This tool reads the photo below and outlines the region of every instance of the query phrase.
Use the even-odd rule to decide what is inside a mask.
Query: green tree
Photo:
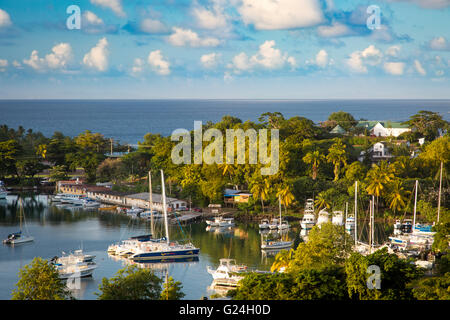
[[[351,114],[343,111],[333,112],[328,118],[328,121],[332,121],[336,123],[336,125],[339,125],[347,131],[351,129],[353,127],[358,123]]]
[[[422,110],[409,118],[411,119],[405,122],[413,131],[419,132],[422,136],[426,138],[427,141],[431,141],[435,139],[438,135],[438,131],[444,129],[448,128],[448,122],[442,119],[442,117],[439,113],[428,111]]]
[[[181,291],[182,287],[181,282],[177,281],[176,283],[172,277],[169,277],[167,282],[164,282],[163,287],[164,289],[161,294],[161,300],[179,300],[181,299],[186,295]]]
[[[364,256],[355,252],[346,260],[345,265],[348,293],[350,298],[361,300],[406,300],[413,299],[412,289],[407,285],[422,276],[423,272],[416,267],[409,259],[400,259],[397,255],[388,253],[386,249],[381,249],[370,255]],[[373,265],[380,267],[380,289],[368,287],[367,282],[371,275],[368,271],[368,267]]]
[[[49,169],[49,175],[50,181],[57,181],[64,180],[68,178],[68,174],[66,166],[62,165],[56,165]]]
[[[317,226],[313,227],[308,236],[308,242],[300,243],[295,251],[286,271],[289,272],[296,272],[300,270],[311,269],[322,269],[332,265],[340,266],[344,264],[346,258],[352,250],[352,246],[353,242],[350,235],[346,232],[342,226],[333,225],[330,221],[321,225],[321,229]]]
[[[346,146],[343,144],[341,139],[337,139],[335,143],[329,148],[329,152],[327,156],[326,155],[327,162],[332,163],[334,167],[334,181],[337,181],[339,179],[339,175],[341,166],[341,164],[345,167],[347,164],[347,158],[346,149],[345,151]]]
[[[159,300],[161,296],[161,286],[162,280],[154,274],[153,270],[145,269],[140,269],[136,266],[133,265],[119,270],[114,277],[110,279],[106,278],[102,278],[102,282],[99,286],[100,293],[95,293],[98,297],[99,300]]]
[[[50,262],[39,257],[35,257],[31,263],[24,266],[19,272],[19,280],[16,285],[16,289],[12,293],[12,300],[65,300],[72,299],[71,293],[67,290],[66,285],[59,277],[59,273]]]
[[[312,165],[312,171],[311,169],[312,175],[312,179],[315,181],[318,175],[318,171],[320,164],[324,162],[325,158],[326,160],[325,155],[321,154],[318,150],[307,153],[303,158],[303,161],[308,164]]]
[[[386,196],[389,202],[389,206],[394,212],[395,213],[405,208],[406,207],[406,203],[407,197],[410,192],[409,191],[404,189],[402,181],[398,179],[392,181],[391,182],[388,186],[387,196]]]
[[[241,280],[239,287],[235,290],[229,291],[228,294],[235,300],[343,300],[347,298],[345,282],[345,275],[342,268],[333,267],[320,270],[310,269],[302,270],[296,273],[283,273],[265,274],[251,273]]]

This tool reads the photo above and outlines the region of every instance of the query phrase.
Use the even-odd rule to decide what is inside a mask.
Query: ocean
[[[189,130],[193,130],[194,121],[209,121],[218,122],[225,114],[237,117],[244,121],[257,121],[260,115],[266,112],[281,112],[286,119],[295,116],[302,116],[317,122],[326,120],[331,113],[341,110],[352,114],[356,119],[404,121],[422,109],[440,113],[446,121],[450,120],[450,100],[0,100],[0,124],[5,124],[15,129],[20,125],[27,129],[41,132],[49,138],[56,130],[73,137],[86,130],[102,133],[105,137],[112,138],[122,144],[129,144],[133,145],[142,140],[144,135],[149,132],[158,133],[165,136],[170,135],[176,129],[181,128]]]

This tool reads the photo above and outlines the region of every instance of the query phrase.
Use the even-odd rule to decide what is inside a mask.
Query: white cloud
[[[402,48],[398,45],[394,45],[392,46],[391,46],[387,49],[385,53],[390,56],[394,57],[398,57],[399,53],[401,49]]]
[[[145,64],[144,60],[139,58],[136,58],[134,61],[132,69],[132,71],[131,71],[133,75],[136,75],[142,72],[144,68]]]
[[[405,63],[401,62],[385,62],[383,66],[384,71],[392,75],[402,75],[404,72]]]
[[[237,55],[233,58],[232,63],[227,66],[230,68],[236,69],[235,70],[235,72],[246,71],[251,69],[252,67],[250,63],[249,59],[246,53],[242,52],[241,53]]]
[[[351,29],[347,26],[344,24],[337,22],[336,22],[329,26],[327,26],[323,25],[318,27],[317,30],[318,35],[322,37],[337,37],[347,35],[352,33]]]
[[[416,70],[419,74],[424,75],[422,76],[426,75],[426,71],[422,66],[420,62],[421,61],[415,60],[414,62],[414,66]]]
[[[447,41],[445,37],[440,36],[440,37],[433,38],[429,43],[429,47],[433,50],[443,51],[448,50],[450,50],[450,46]]]
[[[7,27],[11,26],[12,24],[9,14],[5,11],[1,9],[0,10],[0,28]]]
[[[198,34],[189,29],[185,29],[174,27],[173,30],[174,33],[168,37],[168,40],[172,45],[177,46],[203,47],[217,47],[221,42],[217,39],[212,37],[200,38]]]
[[[169,75],[171,71],[170,70],[170,65],[169,61],[164,59],[162,55],[160,50],[150,52],[148,58],[148,62],[151,67],[157,74],[162,75]]]
[[[101,38],[98,42],[83,58],[83,62],[87,67],[95,69],[102,72],[108,68],[108,57],[109,53],[108,46],[108,42],[106,38]]]
[[[4,59],[0,59],[0,72],[5,72],[6,70],[7,65],[8,67],[8,61]]]
[[[45,58],[40,58],[37,50],[33,50],[28,60],[24,59],[23,62],[31,67],[36,70],[41,71],[45,71],[49,69],[62,69],[66,68],[68,64],[72,59],[73,55],[71,46],[67,43],[61,43],[54,46],[51,53],[46,55]],[[19,65],[21,64],[17,62]]]
[[[140,30],[143,32],[151,34],[167,32],[167,28],[163,23],[158,20],[149,18],[146,18],[141,21],[140,26]]]
[[[212,53],[208,54],[202,55],[200,59],[201,63],[205,68],[210,69],[216,67],[219,63],[219,59],[220,61],[221,54],[215,53]]]
[[[323,22],[324,19],[319,0],[242,0],[242,3],[238,10],[245,24],[252,24],[257,30],[273,30],[288,29],[313,26]]]
[[[326,67],[328,63],[329,59],[328,57],[328,53],[323,49],[319,51],[316,56],[315,61],[318,66],[322,68]]]
[[[95,5],[102,6],[100,7],[111,9],[117,16],[122,17],[126,17],[126,14],[123,9],[121,0],[90,0],[91,3]]]
[[[16,60],[15,59],[12,63],[13,66],[19,69],[22,69],[23,68],[21,63]]]
[[[286,53],[283,54],[279,49],[274,48],[276,43],[272,40],[270,41],[268,40],[259,46],[259,52],[249,58],[244,52],[239,54],[234,57],[232,63],[228,65],[228,68],[232,68],[237,73],[255,68],[260,67],[267,69],[280,69],[288,65],[295,69],[296,63],[295,58],[290,56]]]
[[[383,55],[380,50],[373,45],[371,45],[362,51],[354,51],[346,61],[347,65],[351,68],[352,71],[360,73],[367,73],[368,71],[366,64],[374,66],[380,63]]]
[[[191,12],[197,22],[197,24],[200,28],[209,29],[216,29],[225,28],[227,25],[227,16],[224,11],[224,0],[212,0],[212,5],[208,8],[203,7],[198,5],[195,5]]]
[[[103,25],[104,23],[102,19],[97,16],[97,15],[90,11],[85,11],[83,14],[82,19],[83,17],[83,27],[85,24],[90,25],[97,25],[95,26]]]

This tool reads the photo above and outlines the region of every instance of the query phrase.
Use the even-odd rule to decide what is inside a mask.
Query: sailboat
[[[265,250],[269,250],[286,249],[291,247],[293,243],[293,241],[281,241],[283,240],[277,241],[273,240],[269,240],[265,239],[261,245],[261,249]],[[282,229],[281,224],[282,226],[281,211],[281,200],[279,197],[279,211],[280,215],[279,222],[279,227],[280,231]]]
[[[162,259],[186,258],[198,256],[200,249],[195,247],[192,243],[182,244],[175,241],[170,241],[169,235],[167,211],[164,176],[163,170],[161,170],[162,190],[162,195],[164,218],[166,241],[149,241],[140,243],[133,254],[128,258],[131,260],[137,262],[149,260]]]
[[[25,221],[25,218],[23,210],[23,203],[21,197],[20,199],[20,209],[19,213],[20,221],[20,228],[19,232],[13,233],[8,235],[7,239],[3,240],[4,245],[5,244],[18,244],[30,242],[34,241],[34,238],[30,236],[26,236],[22,235],[22,217],[23,217]]]
[[[5,187],[4,188],[4,184],[3,181],[0,181],[0,199],[6,199],[7,191]]]

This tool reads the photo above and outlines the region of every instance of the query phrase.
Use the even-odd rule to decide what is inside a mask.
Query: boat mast
[[[371,230],[371,251],[374,246],[375,241],[374,240],[375,223],[374,219],[375,211],[375,202],[374,195],[372,195],[372,213]]]
[[[442,181],[443,165],[443,161],[441,161],[440,174],[440,182],[439,186],[438,203],[437,218],[437,222],[439,222],[440,213],[441,199],[441,195]]]
[[[152,188],[151,173],[151,169],[149,172],[149,205],[151,217],[151,232],[153,237],[154,231],[154,224],[153,209],[152,192]]]
[[[280,229],[281,231],[281,197],[279,194],[279,207],[280,219],[279,223]]]
[[[357,181],[355,181],[355,196],[354,215],[355,231],[354,235],[355,239],[355,246],[357,243]]]
[[[413,233],[415,229],[416,219],[416,215],[417,199],[417,194],[418,184],[418,180],[416,180],[415,187],[415,195],[414,208],[413,225]]]
[[[369,239],[368,243],[369,247],[369,252],[371,255],[372,251],[372,211],[373,197],[372,195],[372,200],[369,200]]]
[[[19,202],[20,208],[19,212],[20,226],[20,233],[22,230],[22,219],[23,209],[23,205],[22,198],[20,198]]]
[[[167,244],[169,244],[170,243],[168,227],[167,209],[166,204],[165,187],[164,178],[164,174],[162,168],[161,170],[161,174],[162,192],[162,200],[164,216],[165,226],[166,236],[167,240]]]

